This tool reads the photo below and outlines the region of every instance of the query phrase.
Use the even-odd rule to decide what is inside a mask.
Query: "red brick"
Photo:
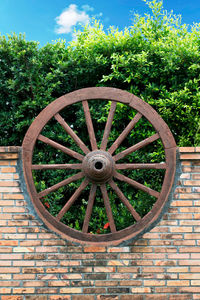
[[[5,233],[15,233],[16,232],[16,228],[10,227],[3,227],[1,228],[0,226],[0,232]]]
[[[12,200],[20,199],[24,199],[24,196],[21,194],[4,194],[4,199],[12,199],[10,200],[14,199]]]
[[[155,287],[155,292],[158,293],[168,293],[172,294],[173,293],[177,293],[178,292],[177,288],[171,287]]]
[[[96,299],[94,297],[96,296],[88,295],[83,295],[79,296],[81,295],[76,296],[78,295],[73,295],[72,298],[72,300],[80,300],[78,299],[83,300],[92,300]],[[98,298],[102,300],[104,299],[104,300],[107,298]],[[98,295],[97,298],[99,297]],[[53,298],[52,300],[54,300]]]
[[[125,253],[130,251],[129,247],[109,247],[108,250],[108,252],[113,252],[111,253],[116,252],[118,252],[116,253],[120,252],[124,253],[125,251]]]
[[[182,153],[195,152],[195,147],[179,147],[179,152]]]
[[[0,273],[19,273],[20,272],[20,268],[8,267],[10,268],[6,267],[8,268],[0,267]]]
[[[13,288],[13,294],[31,294],[32,292],[32,295],[35,291],[35,289],[33,288]]]
[[[0,288],[0,295],[5,294],[11,294],[11,288]]]
[[[153,294],[155,295],[147,295],[145,296],[145,300],[155,300],[153,299],[157,300],[155,299],[160,300],[168,300],[168,295],[165,295],[161,294],[157,295]]]
[[[136,287],[138,288],[133,288],[131,289],[132,293],[142,293],[140,294],[145,293],[151,293],[151,288],[147,287]]]
[[[176,227],[172,227],[171,226],[170,231],[174,233],[185,232],[192,232],[193,230],[194,229],[190,226],[191,227],[187,226],[179,226],[181,227],[178,226]]]
[[[26,300],[47,300],[47,296],[43,295],[26,295]]]
[[[137,254],[133,253],[121,253],[119,257],[121,258],[119,259],[140,259],[141,258],[141,254],[135,253]]]
[[[61,278],[64,279],[68,279],[71,280],[69,279],[77,280],[75,279],[79,280],[82,279],[83,275],[81,274],[61,274]],[[98,279],[98,276],[95,276],[97,277],[92,279]],[[86,275],[88,276],[88,279],[89,277],[91,274],[90,274]],[[92,274],[92,275],[99,275],[97,274]],[[84,276],[86,276],[85,274]]]
[[[199,199],[200,198],[200,194],[199,193],[193,194],[194,193],[190,193],[186,194],[180,194],[179,197],[181,199]]]
[[[151,273],[158,273],[156,272],[160,273],[163,273],[164,272],[164,268],[160,267],[143,267],[143,272],[146,273],[146,272]]]
[[[14,205],[14,201],[12,200],[6,200],[8,201],[3,200],[1,201],[0,202],[0,206],[13,206]]]
[[[20,285],[20,281],[0,281],[0,287],[7,286],[11,287],[14,286],[19,286]]]
[[[200,293],[200,287],[180,287],[179,291],[182,293]]]
[[[179,263],[179,265],[193,265],[200,266],[200,260],[180,260]]]
[[[2,169],[1,167],[1,172],[4,173],[15,173],[16,172],[16,168],[14,167],[3,167]]]
[[[195,272],[196,273],[200,272],[200,267],[198,266],[194,266],[196,267],[191,266],[190,269],[191,272]]]
[[[66,242],[63,240],[44,240],[43,243],[44,246],[59,246],[66,245]]]
[[[176,246],[192,246],[196,245],[196,244],[195,240],[176,240],[178,241],[173,241],[173,244]]]
[[[46,293],[51,294],[58,293],[58,289],[56,288],[48,288],[50,287],[46,288],[40,287],[42,288],[37,288],[36,291],[37,294],[48,294]]]
[[[200,253],[192,253],[191,255],[191,259],[199,259],[200,257]]]
[[[21,247],[26,246],[24,247],[29,246],[40,246],[42,243],[42,241],[38,240],[23,240],[25,241],[20,241],[20,246],[23,246]]]
[[[23,296],[8,296],[10,295],[4,296],[2,294],[1,299],[2,300],[23,300]]]
[[[23,207],[18,207],[15,206],[11,207],[5,207],[3,208],[3,212],[8,213],[6,212],[11,213],[22,213],[26,212],[26,209]]]
[[[35,262],[33,261],[29,261],[21,260],[23,261],[19,260],[15,260],[17,261],[13,261],[13,266],[34,266]]]
[[[171,272],[174,273],[178,273],[185,272],[183,273],[188,272],[188,267],[172,267],[167,269],[167,274],[168,272],[171,273]]]
[[[58,248],[56,247],[37,247],[36,250],[36,252],[42,252],[40,253],[44,252],[47,253],[52,252],[56,253],[54,252],[58,252]]]
[[[191,153],[193,154],[181,154],[180,157],[181,160],[200,160],[200,154],[196,153]]]
[[[33,281],[36,277],[35,274],[13,274],[13,279],[16,280],[25,280],[30,279],[28,280],[33,279]]]
[[[189,280],[168,280],[167,283],[168,286],[176,286],[174,287],[183,286],[189,286],[190,282]]]
[[[192,192],[192,188],[186,187],[180,187],[176,188],[175,192],[176,190],[176,193],[191,193]]]
[[[22,271],[24,274],[28,274],[31,273],[29,274],[38,273],[44,273],[44,269],[42,268],[23,268]]]
[[[18,245],[18,241],[14,241],[10,240],[12,241],[6,240],[2,240],[4,241],[0,241],[0,245],[3,246],[17,246]]]
[[[83,288],[83,294],[95,294],[93,293],[97,294],[101,294],[106,292],[106,289],[104,288],[98,288],[94,287],[96,288]],[[109,290],[108,293],[110,293]]]
[[[190,294],[184,294],[180,295],[171,295],[169,296],[169,300],[177,300],[177,296],[178,296],[178,300],[190,300],[194,299],[192,295]]]
[[[188,253],[193,252],[200,252],[200,248],[198,247],[181,247],[179,250],[179,252],[184,252]]]
[[[179,200],[180,201],[176,200],[178,201],[173,201],[171,205],[172,206],[182,207],[187,206],[185,207],[189,206],[192,206],[193,204],[193,202],[188,200],[189,201]]]
[[[76,288],[78,287],[74,288],[69,288],[71,287],[67,288],[62,288],[60,289],[60,293],[72,294],[70,295],[74,294],[78,294],[76,293],[81,294],[82,294],[82,288],[80,287]]]
[[[157,260],[156,262],[155,260],[155,265],[158,266],[174,266],[178,263],[177,262],[176,260]]]
[[[46,285],[46,282],[44,281],[39,281],[36,280],[32,281],[24,281],[23,284],[24,287],[39,287],[37,286],[42,287]]]
[[[91,246],[89,247],[85,247],[83,248],[84,252],[106,252],[106,248],[101,246],[97,247],[98,246]]]
[[[13,252],[26,252],[24,253],[29,252],[33,252],[34,251],[34,247],[14,247],[13,250]]]
[[[107,272],[105,273],[115,272],[115,268],[113,267],[94,267],[94,272]]]
[[[182,279],[199,279],[200,281],[200,273],[185,273],[187,274],[182,273],[184,274],[179,274],[179,278]]]
[[[144,252],[153,252],[153,248],[151,247],[131,247],[131,252],[135,253],[136,252],[142,253],[142,252],[146,253]]]
[[[184,238],[186,239],[190,239],[199,240],[200,238],[200,234],[198,233],[194,233],[192,234],[185,234]]]
[[[184,213],[186,214],[180,213],[182,214],[173,214],[169,215],[169,218],[172,219],[186,220],[189,219],[190,220],[191,219],[192,221],[193,217],[193,214],[191,213]]]
[[[19,186],[18,182],[14,181],[0,181],[0,187],[14,187]]]
[[[164,286],[165,285],[165,281],[163,280],[144,280],[144,286]]]
[[[121,295],[120,299],[123,300],[143,300],[143,296],[141,295]]]
[[[12,248],[10,247],[0,247],[0,253],[8,253],[12,252]]]
[[[53,296],[49,296],[49,300],[70,300],[71,298],[71,296],[66,296],[68,295],[63,296],[59,295],[55,295]],[[91,299],[92,300],[95,298]],[[72,299],[74,300],[74,298]],[[76,299],[78,300],[78,298]]]

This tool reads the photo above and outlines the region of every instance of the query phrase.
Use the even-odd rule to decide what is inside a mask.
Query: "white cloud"
[[[73,27],[77,25],[78,24],[82,24],[84,25],[89,22],[90,17],[89,16],[87,12],[88,11],[93,11],[93,8],[88,5],[83,5],[81,10],[78,9],[77,5],[73,4],[70,4],[68,8],[67,8],[55,19],[57,24],[57,28],[55,30],[56,33],[61,34],[65,34],[70,33],[73,31]]]
[[[82,9],[85,11],[94,11],[94,8],[89,6],[90,5],[85,4],[87,5],[82,5]]]

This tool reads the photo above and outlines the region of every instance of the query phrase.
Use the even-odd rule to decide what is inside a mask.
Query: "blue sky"
[[[60,38],[65,39],[67,42],[73,39],[73,29],[80,23],[85,24],[93,17],[99,19],[104,26],[105,29],[111,25],[119,28],[120,30],[131,25],[132,11],[142,14],[149,12],[147,5],[141,0],[87,0],[4,0],[0,0],[0,33],[4,35],[5,34],[14,32],[18,34],[21,33],[26,33],[26,40],[32,40],[39,41],[42,46],[49,42],[51,42]],[[184,23],[191,24],[194,22],[200,23],[200,0],[164,0],[164,8],[169,11],[173,10],[175,14],[181,14]]]

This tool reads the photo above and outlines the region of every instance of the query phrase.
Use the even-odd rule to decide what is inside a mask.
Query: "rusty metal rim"
[[[62,235],[66,239],[84,244],[87,243],[106,245],[114,244],[115,245],[120,244],[122,241],[127,240],[136,236],[142,232],[158,218],[163,207],[167,200],[170,190],[172,186],[175,172],[176,158],[176,145],[173,137],[167,125],[152,107],[137,97],[127,92],[114,88],[97,87],[93,88],[88,88],[79,90],[60,97],[50,104],[39,114],[26,133],[22,146],[23,164],[25,179],[31,198],[37,212],[46,225],[52,230]],[[32,171],[31,167],[32,163],[32,156],[35,144],[36,141],[46,123],[61,110],[66,107],[77,102],[88,100],[94,100],[99,99],[111,100],[115,102],[120,102],[129,105],[142,115],[151,123],[161,139],[165,150],[166,162],[166,171],[162,189],[158,198],[151,211],[135,224],[123,230],[103,235],[93,235],[77,231],[67,226],[59,221],[54,217],[43,207],[36,191],[32,176]]]

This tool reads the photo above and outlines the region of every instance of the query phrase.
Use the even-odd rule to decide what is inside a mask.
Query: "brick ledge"
[[[0,153],[10,153],[10,152],[14,153],[18,153],[21,148],[21,146],[0,146]]]

